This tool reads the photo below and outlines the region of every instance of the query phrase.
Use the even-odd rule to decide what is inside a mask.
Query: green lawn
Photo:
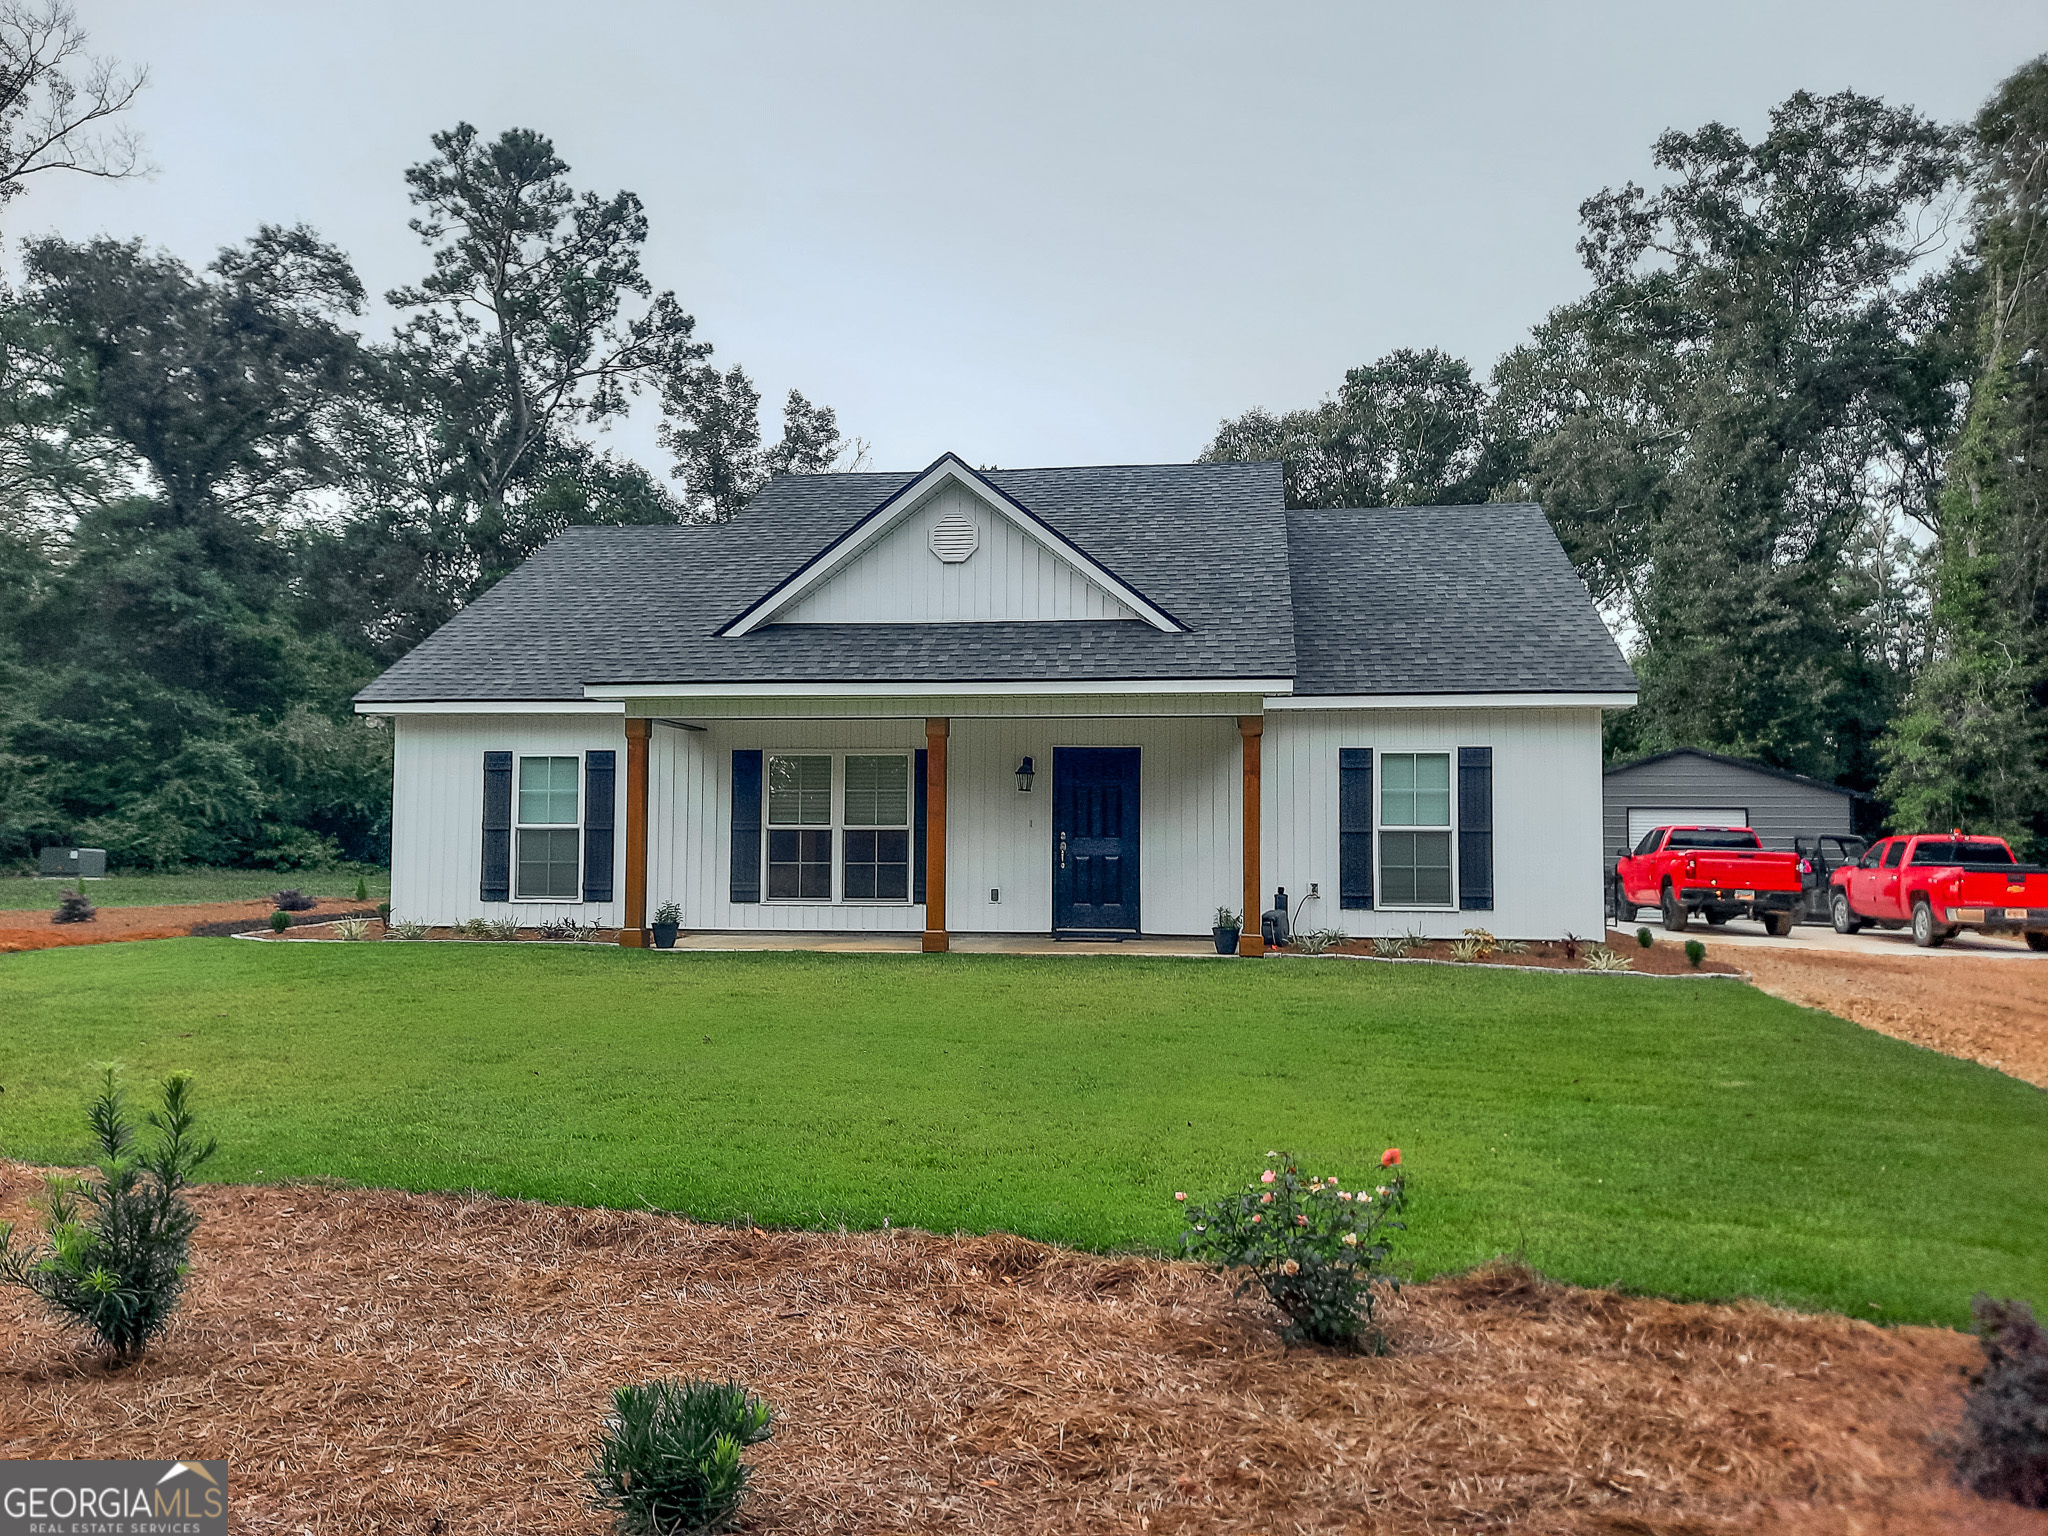
[[[41,1162],[82,1156],[80,1107],[98,1063],[116,1059],[137,1079],[189,1067],[224,1151],[213,1175],[234,1181],[321,1175],[408,1188],[479,1187],[510,1195],[796,1224],[1010,1230],[1090,1248],[1169,1248],[1177,1230],[1172,1192],[1217,1193],[1285,1145],[1352,1182],[1371,1181],[1383,1146],[1403,1147],[1416,1198],[1406,1250],[1423,1275],[1511,1252],[1561,1279],[1698,1298],[1750,1295],[1889,1321],[1963,1322],[1974,1289],[2048,1302],[2048,1094],[1984,1068],[1917,1049],[1730,983],[1512,974],[1364,964],[946,956],[668,955],[600,948],[262,945],[180,939],[0,957],[0,1151]]]
[[[373,869],[300,870],[288,872],[204,868],[162,874],[123,874],[82,883],[84,891],[96,906],[117,907],[263,899],[280,889],[296,888],[316,897],[353,898],[359,877],[365,883],[371,903],[389,899],[389,870]],[[0,877],[0,910],[55,909],[60,893],[74,884],[65,880]]]

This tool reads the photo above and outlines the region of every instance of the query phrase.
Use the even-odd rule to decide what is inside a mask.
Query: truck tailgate
[[[1796,892],[1801,889],[1798,854],[1770,851],[1741,852],[1721,851],[1702,851],[1696,855],[1688,854],[1682,867],[1684,886],[1753,891]]]
[[[1941,898],[1949,908],[1949,920],[1959,922],[2022,922],[2032,924],[2048,924],[2048,872],[2032,866],[1959,866],[1941,883]]]

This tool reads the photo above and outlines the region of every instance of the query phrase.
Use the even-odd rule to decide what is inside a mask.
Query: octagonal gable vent
[[[949,565],[965,562],[978,548],[978,529],[973,521],[957,511],[949,511],[938,519],[930,534],[930,549],[939,560]]]

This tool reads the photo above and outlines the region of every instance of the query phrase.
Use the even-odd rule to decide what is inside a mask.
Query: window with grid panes
[[[1380,903],[1389,907],[1448,907],[1453,905],[1450,753],[1380,753]]]
[[[772,900],[805,900],[828,901],[832,898],[833,827],[832,758],[829,754],[770,756],[767,766],[767,897]]]
[[[579,784],[581,761],[579,756],[528,756],[520,758],[516,800],[516,862],[515,899],[528,900],[578,901],[581,894],[581,838],[579,822]]]

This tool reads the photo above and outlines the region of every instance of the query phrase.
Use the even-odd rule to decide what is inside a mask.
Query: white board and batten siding
[[[477,917],[493,920],[514,918],[524,927],[565,919],[616,927],[624,915],[626,761],[623,724],[619,716],[481,715],[401,715],[394,717],[394,780],[392,838],[392,911],[394,919],[450,926]],[[480,898],[484,752],[565,756],[606,749],[618,752],[614,820],[614,902],[604,903],[515,901],[485,903]]]
[[[935,623],[1125,619],[1142,622],[1126,604],[963,485],[951,482],[923,500],[844,567],[776,613],[772,622],[783,624],[880,623]],[[934,557],[930,538],[941,517],[965,518],[976,530],[976,547],[969,557],[954,564]]]
[[[1409,933],[1452,938],[1471,926],[1511,938],[1597,937],[1604,933],[1600,710],[1575,708],[1277,711],[1266,716],[1263,754],[1262,899],[1269,900],[1274,886],[1285,885],[1298,929],[1337,929],[1357,937]],[[1461,747],[1492,747],[1494,903],[1491,911],[1343,910],[1340,906],[1338,809],[1340,748],[1374,748],[1376,793],[1381,753],[1417,751],[1454,753]],[[1303,904],[1312,883],[1320,888],[1320,899]]]
[[[1144,932],[1164,934],[1207,933],[1215,906],[1235,903],[1241,884],[1240,743],[1234,720],[1213,718],[1091,719],[955,718],[948,741],[947,928],[955,932],[1048,932],[1052,926],[1052,789],[1055,749],[1060,746],[1132,746],[1140,750],[1140,913]],[[658,726],[651,741],[649,903],[677,900],[685,929],[908,933],[925,927],[923,905],[875,902],[730,902],[732,751],[912,752],[925,746],[922,719],[709,721],[701,732]],[[1028,754],[1037,774],[1031,792],[1017,790],[1016,768]]]

